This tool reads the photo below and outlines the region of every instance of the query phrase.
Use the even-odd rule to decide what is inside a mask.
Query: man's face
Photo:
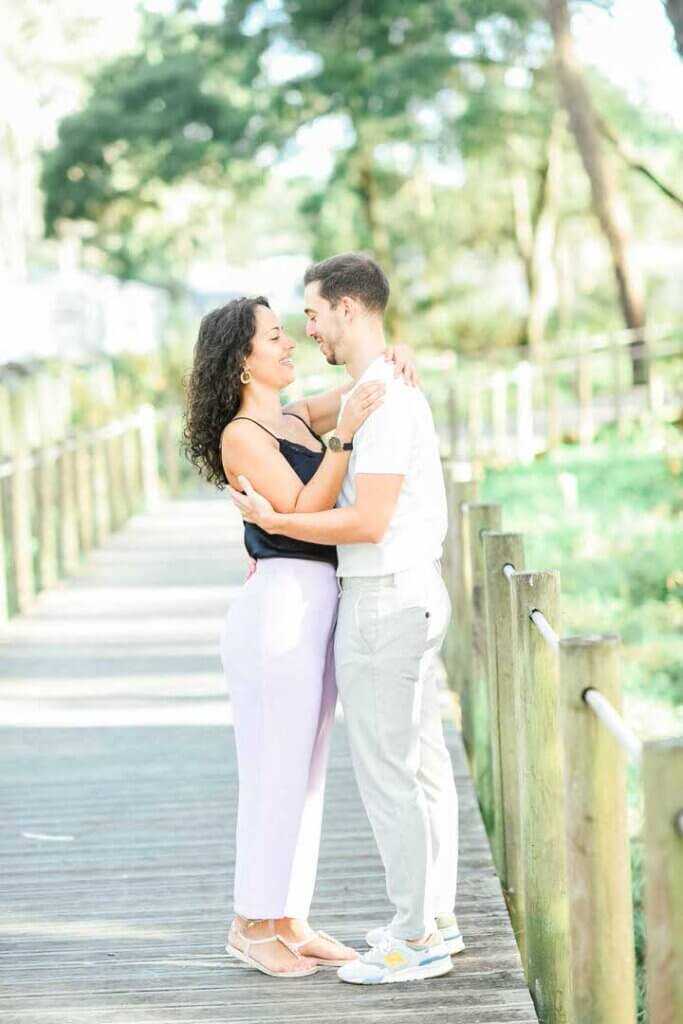
[[[343,306],[341,302],[334,308],[320,294],[319,282],[315,281],[305,286],[304,295],[304,306],[307,319],[306,328],[307,335],[318,343],[321,353],[331,365],[340,365],[345,362],[342,343],[345,327]]]

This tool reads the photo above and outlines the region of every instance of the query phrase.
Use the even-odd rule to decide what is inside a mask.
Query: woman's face
[[[295,373],[291,357],[296,344],[283,330],[278,319],[271,309],[258,304],[255,311],[256,319],[256,329],[251,342],[253,351],[246,357],[245,362],[251,373],[253,380],[279,390],[283,389],[295,379]]]

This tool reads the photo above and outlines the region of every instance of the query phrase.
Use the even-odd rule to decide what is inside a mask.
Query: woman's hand
[[[382,381],[374,380],[363,384],[356,388],[347,399],[342,413],[339,419],[335,433],[343,442],[351,442],[355,433],[372,412],[381,405],[387,387]]]
[[[395,371],[395,377],[403,376],[407,384],[414,386],[420,386],[420,382],[415,351],[411,346],[403,343],[400,343],[388,348],[385,354],[385,361],[394,363],[396,368]]]

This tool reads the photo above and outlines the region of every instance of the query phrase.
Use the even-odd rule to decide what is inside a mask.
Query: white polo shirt
[[[422,391],[405,383],[402,377],[394,378],[395,366],[380,355],[366,369],[352,390],[342,397],[342,406],[356,387],[370,380],[383,380],[387,386],[382,405],[371,414],[355,434],[348,468],[337,503],[340,508],[355,504],[356,496],[355,479],[358,474],[402,474],[404,478],[396,507],[383,539],[378,543],[338,544],[338,576],[379,576],[412,568],[440,559],[447,528],[446,493],[440,459],[439,444],[430,407]]]

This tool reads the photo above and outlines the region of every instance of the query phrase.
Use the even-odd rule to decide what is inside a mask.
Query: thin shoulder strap
[[[315,433],[305,419],[297,414],[292,412],[287,413],[283,413],[283,415],[289,415],[299,419],[307,428],[314,438],[320,441],[322,440],[317,433]]]
[[[279,443],[280,439],[261,423],[255,420],[248,417],[240,416],[242,417],[234,417],[231,422],[235,422],[237,420],[246,420],[254,423],[260,427],[265,431],[271,435]]]

